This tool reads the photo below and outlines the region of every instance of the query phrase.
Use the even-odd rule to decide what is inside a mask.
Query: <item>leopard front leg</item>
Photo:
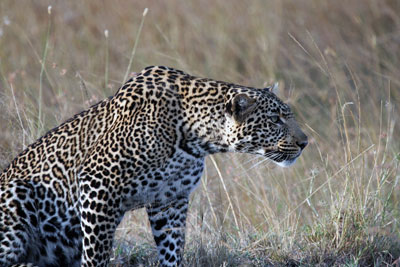
[[[152,205],[146,208],[151,225],[153,234],[158,250],[160,266],[179,266],[182,260],[185,240],[185,232],[186,218],[188,206],[188,197],[182,197],[167,205]]]
[[[93,178],[89,181],[82,181],[80,188],[80,206],[82,238],[82,266],[89,267],[103,267],[108,266],[112,249],[114,233],[122,218],[123,213],[120,209],[120,201],[118,197],[116,197],[116,189],[112,190],[100,187],[100,180]]]

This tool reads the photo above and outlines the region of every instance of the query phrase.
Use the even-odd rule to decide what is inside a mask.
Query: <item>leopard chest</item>
[[[130,188],[129,194],[125,196],[124,204],[124,209],[127,210],[134,209],[157,203],[158,204],[167,204],[180,197],[187,197],[195,189],[199,182],[204,168],[204,158],[195,158],[181,151],[177,151],[172,157],[165,161],[165,162],[161,167],[152,169],[144,170],[136,176],[130,178],[129,186]]]

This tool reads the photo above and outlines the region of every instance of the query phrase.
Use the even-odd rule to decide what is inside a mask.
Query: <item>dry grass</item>
[[[331,1],[306,0],[290,1],[95,1],[35,1],[25,2],[2,0],[0,6],[0,168],[5,167],[23,148],[42,134],[84,108],[116,91],[124,78],[129,62],[133,58],[131,71],[138,71],[148,65],[166,65],[182,69],[193,74],[258,87],[277,80],[281,86],[280,96],[291,104],[303,128],[310,137],[310,144],[296,165],[288,169],[280,169],[260,159],[245,155],[217,155],[207,160],[208,166],[201,186],[193,195],[189,218],[185,263],[189,266],[315,266],[387,266],[400,257],[400,143],[399,110],[400,92],[400,4],[397,0]],[[119,229],[114,265],[154,265],[155,252],[149,228],[143,210],[128,214]],[[145,6],[149,8],[140,37],[137,33]],[[131,58],[134,42],[138,42],[135,53]],[[49,16],[47,8],[50,3],[53,9]]]

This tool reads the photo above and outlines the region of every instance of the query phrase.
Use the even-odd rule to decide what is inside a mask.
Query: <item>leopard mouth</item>
[[[288,167],[294,164],[299,156],[300,156],[302,151],[300,150],[296,152],[288,153],[282,152],[284,151],[276,150],[266,150],[263,156],[267,157],[280,167]]]

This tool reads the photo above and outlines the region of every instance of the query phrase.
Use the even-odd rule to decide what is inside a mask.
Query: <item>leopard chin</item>
[[[290,159],[288,159],[283,161],[277,162],[279,161],[274,161],[274,163],[281,167],[288,167],[293,165],[296,161],[298,157]]]

